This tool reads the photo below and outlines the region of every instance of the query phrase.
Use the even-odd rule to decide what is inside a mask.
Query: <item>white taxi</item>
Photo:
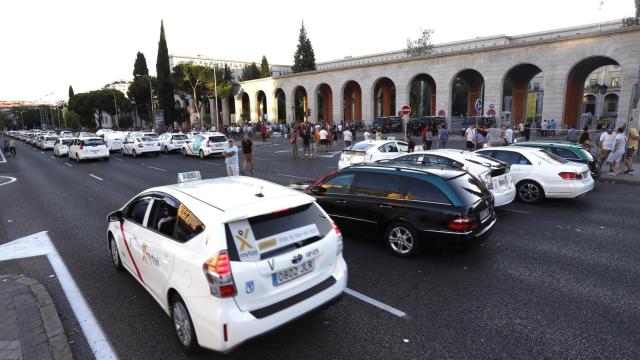
[[[54,155],[59,157],[66,156],[67,156],[69,151],[69,147],[71,144],[75,139],[76,138],[63,137],[59,137],[56,141],[53,148]]]
[[[148,153],[158,156],[160,152],[160,147],[158,141],[150,137],[135,137],[129,136],[123,141],[121,149],[121,156],[130,155],[136,157],[143,154]]]
[[[190,155],[194,156],[198,156],[202,159],[211,155],[217,154],[218,155],[222,155],[223,149],[228,140],[224,134],[217,132],[209,132],[205,133],[201,133],[194,136],[193,138],[186,140],[182,146],[181,151],[184,156]]]
[[[44,150],[53,149],[58,137],[57,135],[45,135],[40,142],[40,146],[41,150]]]
[[[116,151],[121,150],[122,146],[122,144],[125,138],[125,134],[122,132],[108,132],[104,134],[104,138],[108,148],[109,148],[109,151]]]
[[[109,151],[103,139],[99,137],[81,137],[73,140],[73,141],[69,146],[68,155],[69,153],[69,159],[75,159],[79,164],[82,160],[95,159],[100,159],[109,160]]]
[[[222,352],[227,352],[249,339],[265,333],[321,306],[340,296],[347,285],[347,266],[342,255],[343,242],[340,230],[311,196],[259,179],[239,176],[202,180],[197,175],[196,180],[146,190],[134,197],[121,208],[108,216],[107,240],[111,257],[117,269],[126,269],[149,293],[172,319],[178,339],[185,350],[193,350],[200,346]]]
[[[387,140],[367,140],[359,142],[343,150],[339,160],[338,167],[340,169],[352,165],[368,162],[374,162],[383,159],[387,159],[395,157],[402,153],[408,153],[408,144],[405,142],[389,139]]]
[[[176,150],[180,151],[183,145],[188,138],[187,135],[180,133],[164,133],[158,137],[158,141],[163,152],[163,153],[167,154]]]

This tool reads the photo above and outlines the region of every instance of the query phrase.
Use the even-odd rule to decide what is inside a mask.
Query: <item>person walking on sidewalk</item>
[[[241,145],[243,156],[243,168],[241,173],[244,175],[251,174],[252,176],[254,172],[253,163],[253,156],[255,148],[247,133],[245,133],[242,140]]]
[[[442,125],[440,129],[438,137],[439,139],[439,147],[442,148],[446,148],[446,146],[448,139],[448,130],[446,127],[446,125]]]
[[[347,127],[343,132],[343,136],[344,144],[345,148],[346,148],[350,147],[353,140],[353,135],[349,128]]]
[[[223,149],[223,156],[225,157],[225,161],[227,173],[228,176],[239,176],[238,153],[238,148],[234,145],[234,141],[231,137]]]
[[[613,134],[613,127],[614,126],[610,125],[606,128],[606,132],[601,135],[599,139],[601,162],[604,163],[606,162],[610,153],[611,153],[615,143],[616,138],[616,134]],[[613,172],[613,168],[611,166],[609,172],[611,173]]]
[[[629,130],[625,157],[625,164],[626,168],[625,173],[630,175],[634,174],[633,164],[633,160],[632,158],[638,147],[640,136],[637,128],[630,128]]]
[[[618,128],[616,134],[613,147],[611,152],[606,160],[609,165],[611,170],[607,175],[620,175],[620,166],[622,159],[625,154],[626,146],[626,139],[623,128]]]

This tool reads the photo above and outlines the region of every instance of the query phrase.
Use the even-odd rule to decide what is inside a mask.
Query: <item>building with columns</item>
[[[358,57],[354,57],[318,64],[318,70],[242,82],[234,97],[222,100],[232,112],[223,113],[223,120],[249,120],[253,122],[264,119],[274,122],[310,121],[319,122],[361,121],[368,125],[375,117],[395,115],[404,104],[412,106],[412,116],[433,115],[445,116],[450,125],[452,117],[484,115],[504,119],[504,113],[508,107],[509,119],[513,124],[527,121],[527,105],[532,79],[540,78],[539,88],[545,89],[541,101],[541,118],[558,120],[561,127],[580,126],[585,108],[585,83],[589,82],[594,71],[606,66],[614,66],[618,75],[616,80],[618,100],[616,108],[617,123],[625,123],[631,116],[636,127],[638,119],[637,93],[633,89],[637,86],[640,68],[640,26],[624,27],[621,21],[610,22],[515,36],[502,35],[439,45],[435,45],[429,55],[409,58],[401,51]],[[479,115],[473,105],[480,97],[485,105]],[[504,100],[510,99],[507,107]]]

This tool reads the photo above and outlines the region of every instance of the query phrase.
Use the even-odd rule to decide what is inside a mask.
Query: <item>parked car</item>
[[[69,147],[73,142],[76,139],[74,138],[65,137],[61,137],[56,140],[53,150],[55,156],[61,157],[64,156],[68,156],[69,151]]]
[[[451,246],[464,246],[481,241],[491,232],[496,220],[493,197],[484,184],[464,170],[451,167],[421,166],[400,162],[355,165],[331,173],[315,182],[303,191],[315,197],[318,202],[345,232],[352,231],[358,235],[383,236],[386,244],[393,254],[404,257],[416,254],[423,243]]]
[[[397,156],[401,153],[408,153],[408,145],[406,142],[394,140],[366,140],[357,143],[343,150],[340,157],[338,165],[339,169],[349,166],[366,162],[373,162],[378,160],[392,158]]]
[[[85,137],[74,139],[74,140],[69,147],[69,159],[75,159],[79,164],[82,160],[95,159],[103,159],[107,161],[109,160],[109,151],[103,139],[99,137]]]
[[[347,284],[347,266],[342,255],[342,237],[339,229],[312,197],[260,179],[236,176],[181,183],[148,189],[135,196],[122,207],[108,216],[106,244],[116,269],[128,271],[172,319],[171,325],[184,349],[193,351],[200,346],[226,353],[248,340],[285,324],[332,301],[343,293]],[[121,300],[127,303],[140,300],[119,294]]]
[[[540,149],[520,146],[508,146],[476,150],[476,153],[502,161],[511,166],[511,174],[516,187],[518,200],[529,203],[536,203],[548,198],[574,198],[584,195],[593,190],[594,186],[594,180],[587,165],[568,161],[556,155]]]
[[[175,151],[180,151],[183,145],[188,138],[185,134],[179,133],[164,133],[158,137],[158,141],[162,150],[166,154]]]
[[[73,138],[73,133],[70,131],[61,131],[59,135],[59,137],[64,138]]]
[[[407,162],[411,164],[423,165],[431,167],[434,165],[443,165],[465,170],[483,182],[486,187],[490,190],[494,197],[494,203],[496,207],[504,206],[510,203],[515,199],[516,191],[510,172],[510,166],[504,162],[478,154],[462,150],[450,149],[438,149],[436,150],[422,151],[406,154],[387,160],[379,160],[382,162]]]
[[[121,149],[121,156],[130,155],[134,158],[145,153],[149,153],[153,155],[158,156],[160,152],[160,148],[159,143],[155,139],[148,137],[135,137],[129,136],[123,141]]]
[[[54,135],[47,135],[42,137],[39,142],[39,146],[41,150],[44,150],[53,149],[55,143],[58,138],[58,136]]]
[[[601,165],[597,158],[591,154],[591,153],[584,145],[570,143],[538,142],[521,142],[512,145],[515,146],[520,146],[533,147],[545,150],[572,162],[583,163],[588,165],[591,172],[591,176],[596,180],[599,178]]]
[[[109,148],[109,151],[120,151],[122,147],[122,144],[125,138],[125,137],[124,133],[120,132],[108,132],[104,134],[104,138],[108,148]]]
[[[198,134],[184,142],[182,146],[181,151],[184,156],[190,155],[191,156],[198,156],[202,159],[211,155],[221,155],[224,147],[228,140],[224,134],[217,132],[207,132]]]
[[[381,131],[382,133],[395,132],[402,132],[402,118],[397,116],[391,116],[389,117],[379,117],[375,119],[371,127],[372,130],[377,131]]]

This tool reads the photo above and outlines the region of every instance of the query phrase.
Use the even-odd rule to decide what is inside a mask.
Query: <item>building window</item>
[[[613,101],[612,101],[608,103],[607,110],[609,112],[616,112],[617,110],[617,102]]]
[[[611,78],[611,87],[615,88],[618,87],[619,87],[619,76],[616,76]]]
[[[538,82],[534,82],[534,87],[533,85],[534,91],[539,91],[540,89],[540,83]]]
[[[594,86],[597,85],[597,78],[591,78],[590,81],[590,86]]]

